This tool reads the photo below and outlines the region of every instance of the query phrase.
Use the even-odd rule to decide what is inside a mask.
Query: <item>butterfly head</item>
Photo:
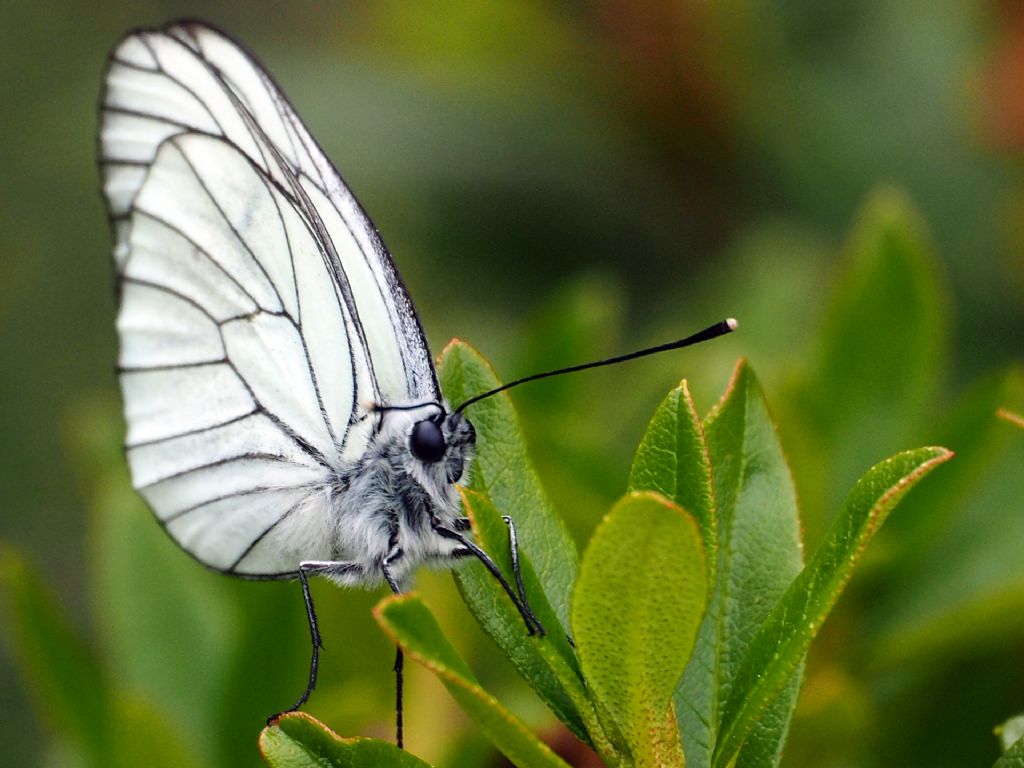
[[[443,408],[430,417],[416,421],[409,432],[409,449],[413,458],[425,465],[433,465],[443,470],[445,479],[450,483],[458,482],[462,477],[475,444],[475,431],[470,421],[463,414],[446,412]]]
[[[476,438],[474,427],[464,414],[449,411],[442,403],[430,403],[407,406],[376,407],[390,422],[391,430],[399,431],[407,449],[406,457],[407,469],[416,477],[429,477],[439,484],[453,484],[462,479],[471,460]]]

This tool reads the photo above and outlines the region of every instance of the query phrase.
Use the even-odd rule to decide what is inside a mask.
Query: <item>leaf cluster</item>
[[[671,392],[657,411],[636,454],[628,493],[608,511],[580,559],[526,460],[524,442],[508,399],[491,398],[475,412],[480,453],[478,470],[463,500],[479,540],[512,579],[504,514],[522,521],[523,576],[529,601],[548,630],[544,637],[528,637],[513,605],[483,568],[462,568],[456,576],[465,601],[483,627],[554,714],[609,765],[767,765],[779,756],[800,681],[802,658],[874,532],[910,487],[952,454],[937,447],[904,452],[874,467],[855,485],[824,543],[802,571],[795,492],[758,382],[748,365],[741,362],[724,397],[705,420],[698,417],[685,382]],[[517,766],[566,765],[506,707],[485,690],[445,636],[421,598],[412,594],[384,600],[374,612],[384,628],[411,657],[435,673],[475,724]],[[487,363],[462,342],[448,347],[440,369],[446,392],[456,401],[497,384]],[[283,765],[269,739],[280,739],[273,726],[263,740],[269,764]]]
[[[833,642],[852,626],[864,626],[868,661],[849,669],[866,676],[1012,633],[1020,601],[1017,520],[992,518],[993,507],[1021,499],[1019,417],[1024,401],[1019,371],[982,379],[936,418],[937,386],[944,365],[945,301],[921,226],[900,196],[885,191],[871,199],[855,229],[816,352],[803,374],[779,387],[785,450],[756,374],[741,360],[717,405],[701,417],[685,380],[659,404],[636,450],[625,493],[614,503],[580,551],[537,476],[512,401],[504,394],[473,406],[479,453],[462,500],[477,539],[512,579],[505,514],[516,519],[526,594],[547,631],[544,637],[528,636],[517,611],[489,574],[473,562],[456,571],[457,588],[481,628],[552,714],[608,765],[770,766],[780,764],[803,682],[819,692],[824,668],[807,663],[807,651],[858,565],[865,567]],[[87,640],[22,557],[11,548],[0,549],[0,585],[7,610],[7,632],[42,713],[84,765],[148,764],[186,766],[233,764],[254,723],[288,696],[306,650],[301,633],[282,646],[277,627],[288,614],[301,626],[294,590],[259,584],[259,593],[235,590],[170,548],[126,488],[121,460],[101,419],[78,430],[95,438],[85,451],[97,464],[91,547],[99,642]],[[491,692],[444,630],[446,615],[436,616],[418,594],[379,602],[373,618],[407,655],[436,677],[480,733],[518,766],[567,764],[510,702]],[[423,765],[422,761],[382,740],[339,738],[308,715],[291,715],[263,731],[259,749],[272,766]],[[491,368],[468,344],[452,342],[438,369],[448,398],[458,401],[498,384]],[[958,460],[912,494],[878,546],[864,549],[908,490],[952,454],[944,448],[897,449],[920,434],[957,449]],[[385,656],[351,643],[342,655],[346,675],[386,666]],[[343,711],[369,689],[339,689],[327,711]],[[1020,748],[1006,725],[1001,765],[1018,765]],[[237,690],[251,690],[252,670],[259,670],[261,694],[239,699]],[[862,472],[870,455],[890,457]],[[847,672],[844,690],[860,691]],[[802,538],[815,544],[805,559]]]

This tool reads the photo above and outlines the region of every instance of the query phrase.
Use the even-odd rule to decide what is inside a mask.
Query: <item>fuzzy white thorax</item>
[[[446,411],[441,426],[447,445],[444,458],[435,462],[425,462],[416,457],[410,447],[411,434],[416,423],[440,416],[438,404],[429,404],[407,410],[375,408],[367,417],[377,422],[362,457],[341,479],[338,490],[333,496],[331,514],[335,547],[333,559],[351,563],[359,567],[349,572],[328,576],[339,584],[369,586],[377,585],[383,581],[382,564],[395,544],[403,553],[393,566],[393,573],[401,584],[420,564],[452,565],[451,552],[459,547],[458,543],[440,536],[431,528],[431,516],[450,528],[460,516],[460,498],[455,486],[465,482],[472,453],[472,438],[465,439],[466,430],[473,431],[466,418]],[[462,467],[461,475],[452,482],[448,470],[457,463]]]

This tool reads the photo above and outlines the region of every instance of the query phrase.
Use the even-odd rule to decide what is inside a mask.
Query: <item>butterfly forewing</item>
[[[437,383],[421,328],[389,255],[367,217],[267,74],[234,42],[207,27],[192,23],[129,35],[112,54],[102,108],[101,155],[106,196],[115,234],[115,259],[120,285],[121,382],[125,400],[128,454],[134,482],[177,543],[209,566],[239,574],[269,576],[294,573],[301,559],[329,559],[329,485],[365,449],[372,420],[364,418],[364,404],[438,400]]]

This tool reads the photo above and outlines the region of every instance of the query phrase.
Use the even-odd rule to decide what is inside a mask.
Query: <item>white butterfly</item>
[[[385,580],[397,593],[420,563],[476,555],[498,576],[492,562],[467,537],[455,485],[465,478],[476,438],[470,421],[444,404],[423,330],[389,254],[371,221],[267,73],[235,41],[199,22],[179,22],[163,29],[132,32],[112,51],[102,103],[99,161],[115,239],[114,254],[119,290],[120,377],[127,424],[127,455],[133,482],[172,539],[204,565],[228,574],[259,579],[301,578],[314,638],[313,670],[301,705],[315,683],[317,632],[306,576],[320,574],[340,584],[373,585]],[[502,581],[532,633],[543,631],[522,597]]]
[[[227,574],[256,579],[300,578],[314,646],[308,685],[293,709],[303,704],[315,685],[319,639],[307,575],[322,575],[338,583],[370,586],[384,581],[398,593],[419,564],[475,556],[493,573],[520,612],[530,635],[544,632],[527,603],[518,567],[515,527],[508,520],[515,589],[467,533],[455,486],[465,480],[476,436],[463,410],[476,401],[527,381],[615,363],[708,340],[737,327],[727,319],[687,338],[613,358],[529,376],[472,398],[452,410],[442,399],[427,342],[401,279],[373,224],[267,73],[235,41],[201,23],[188,21],[129,34],[113,51],[107,71],[99,142],[103,184],[115,237],[114,255],[119,291],[120,375],[127,425],[127,454],[133,482],[172,539],[204,565]]]

